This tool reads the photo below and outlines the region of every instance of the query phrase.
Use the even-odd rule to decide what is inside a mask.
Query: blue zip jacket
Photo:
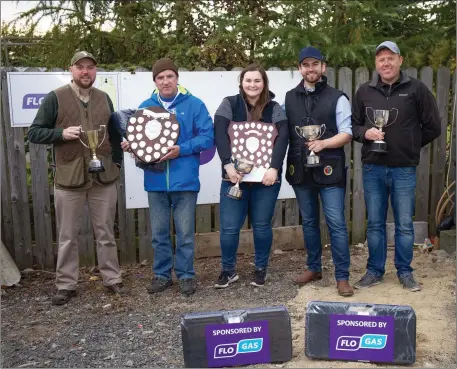
[[[194,96],[182,86],[178,85],[179,94],[167,110],[171,113],[175,114],[180,126],[180,133],[177,142],[180,148],[180,153],[177,158],[166,161],[166,166],[165,171],[161,172],[152,171],[147,169],[144,170],[144,185],[145,191],[151,192],[156,191],[200,191],[199,173],[200,159],[200,152],[211,148],[214,144],[214,130],[212,118],[203,102],[198,98]],[[158,89],[155,89],[150,98],[141,103],[139,109],[155,106],[159,106],[164,108],[158,98]]]

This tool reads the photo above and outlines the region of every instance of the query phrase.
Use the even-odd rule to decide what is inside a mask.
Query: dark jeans
[[[235,200],[226,196],[226,192],[233,184],[228,181],[222,181],[220,195],[220,239],[222,258],[222,270],[232,273],[235,272],[236,262],[236,256],[239,243],[240,230],[243,225],[249,210],[251,223],[253,230],[255,253],[255,264],[256,268],[267,268],[272,242],[272,218],[274,213],[275,205],[280,189],[280,182],[271,186],[266,186],[261,183],[241,183],[240,187],[243,192],[241,200]]]
[[[302,217],[302,223],[305,245],[307,252],[307,262],[308,270],[320,273],[322,266],[321,262],[322,250],[319,220],[319,207],[318,196],[320,196],[324,212],[330,235],[332,256],[335,267],[335,277],[337,281],[349,279],[350,254],[349,250],[348,235],[344,214],[344,207],[345,187],[327,187],[301,186],[293,186],[299,206]]]
[[[414,270],[410,267],[413,257],[414,231],[412,218],[414,214],[416,181],[416,167],[389,167],[370,164],[363,164],[363,173],[364,193],[368,217],[367,236],[369,255],[367,266],[368,272],[378,277],[383,276],[385,272],[385,266],[387,255],[387,244],[386,225],[389,194],[395,221],[395,265],[398,277],[404,273],[410,273]]]
[[[154,255],[153,270],[156,277],[164,279],[172,279],[171,273],[173,266],[173,251],[170,233],[170,224],[171,208],[173,208],[173,216],[177,239],[174,268],[177,279],[185,279],[195,277],[194,264],[194,245],[195,223],[195,214],[198,192],[190,191],[183,191],[179,192],[148,192],[148,197],[152,236],[152,246],[154,250]]]

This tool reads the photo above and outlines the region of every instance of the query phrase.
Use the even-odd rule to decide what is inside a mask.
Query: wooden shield
[[[175,115],[165,110],[164,108],[155,106],[137,110],[135,114],[129,120],[126,131],[126,135],[132,151],[137,157],[141,161],[148,163],[154,162],[159,160],[168,153],[167,148],[176,144],[178,139],[180,130],[178,122]]]
[[[256,167],[267,169],[270,167],[272,154],[275,141],[278,135],[277,129],[275,123],[253,122],[231,122],[228,129],[228,133],[230,138],[232,158],[243,158],[254,162]]]

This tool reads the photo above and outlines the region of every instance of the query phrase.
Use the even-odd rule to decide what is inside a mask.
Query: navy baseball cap
[[[385,41],[383,42],[377,46],[376,51],[376,55],[380,50],[384,49],[388,49],[394,53],[400,55],[400,50],[397,44],[391,41]]]
[[[307,46],[300,51],[299,56],[299,62],[300,64],[302,60],[306,58],[313,58],[321,61],[324,59],[320,51],[317,49],[311,46]]]

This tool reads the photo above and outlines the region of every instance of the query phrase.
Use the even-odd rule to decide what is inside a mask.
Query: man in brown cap
[[[39,144],[53,144],[55,165],[54,182],[55,187],[54,196],[59,249],[56,270],[56,281],[57,293],[53,296],[52,303],[56,305],[63,305],[76,295],[76,287],[78,279],[78,235],[83,218],[85,202],[88,201],[94,232],[97,242],[97,255],[99,268],[104,284],[109,291],[116,294],[122,294],[127,291],[122,282],[113,230],[117,199],[117,182],[122,161],[121,137],[110,122],[110,117],[113,110],[112,101],[106,93],[92,86],[96,78],[96,58],[84,50],[75,53],[71,60],[70,70],[72,77],[71,83],[50,92],[43,101],[28,134],[29,142]],[[79,140],[88,144],[86,135],[80,132],[98,131],[99,146],[96,150],[97,157],[101,159],[102,165],[94,168],[91,153]],[[107,137],[102,141],[105,133]]]
[[[159,293],[172,286],[172,271],[173,267],[179,283],[179,290],[181,294],[188,296],[193,294],[196,290],[194,262],[195,211],[200,184],[199,178],[200,152],[209,149],[214,145],[214,134],[212,118],[203,102],[178,83],[179,74],[176,66],[170,58],[163,58],[154,63],[152,70],[156,88],[149,99],[144,100],[138,108],[159,107],[170,113],[174,114],[179,124],[179,134],[176,144],[166,147],[167,153],[156,163],[154,170],[150,167],[144,167],[144,187],[148,194],[148,198],[152,233],[152,246],[154,250],[154,258],[153,269],[155,277],[148,289],[148,293]],[[174,258],[170,234],[170,224],[171,208],[173,208],[173,215],[177,238],[177,243]],[[125,140],[122,144],[125,151],[129,150],[129,143]]]

